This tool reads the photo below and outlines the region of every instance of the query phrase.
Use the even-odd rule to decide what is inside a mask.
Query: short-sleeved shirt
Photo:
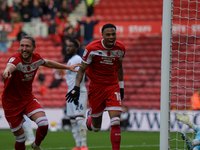
[[[76,80],[76,76],[77,72],[72,71],[68,70],[66,70],[66,82],[68,86],[68,92],[72,90],[74,88]],[[68,60],[67,65],[72,65],[77,63],[81,63],[81,59],[82,60],[80,56],[76,54],[76,55],[73,56]],[[84,80],[85,79],[85,75],[84,74],[83,79],[80,85],[80,91],[87,91]],[[78,67],[75,69],[77,70],[80,68]]]
[[[86,73],[91,82],[89,83],[94,84],[102,84],[107,85],[118,84],[118,70],[117,72],[118,66],[118,61],[123,59],[122,58],[124,57],[125,53],[125,49],[124,44],[116,40],[114,47],[113,47],[109,49],[105,47],[103,43],[103,39],[102,39],[90,43],[86,48],[83,55],[82,60],[84,63],[89,64],[88,69],[87,67]]]
[[[39,66],[44,64],[45,62],[45,60],[37,53],[33,53],[31,61],[28,63],[23,61],[22,57],[20,52],[10,57],[8,63],[6,64],[10,64],[13,65],[16,69],[12,74],[11,78],[5,80],[4,83],[4,90],[2,96],[2,100],[4,109],[12,109],[10,108],[9,107],[9,103],[16,103],[16,108],[18,107],[17,105],[24,106],[31,100],[33,100],[34,96],[32,93],[32,84],[36,73]],[[6,100],[5,102],[4,98],[5,96]]]

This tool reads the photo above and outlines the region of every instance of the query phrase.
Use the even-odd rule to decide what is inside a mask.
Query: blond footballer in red
[[[7,64],[6,68],[3,73],[4,81],[4,90],[2,94],[2,103],[6,118],[10,127],[10,128],[14,135],[16,141],[15,144],[15,150],[25,150],[25,139],[26,139],[22,124],[23,124],[24,120],[23,115],[27,115],[31,120],[35,122],[38,126],[36,133],[36,137],[35,141],[32,145],[33,150],[41,150],[40,145],[42,141],[45,137],[47,133],[49,124],[47,118],[43,109],[37,99],[32,93],[32,84],[37,70],[39,66],[44,66],[50,68],[63,69],[67,69],[75,71],[75,67],[80,66],[77,64],[71,66],[67,66],[50,60],[46,60],[41,57],[37,52],[33,52],[36,47],[35,39],[30,36],[26,36],[21,39],[20,44],[20,51],[12,56],[9,60]]]
[[[92,42],[87,46],[83,55],[82,60],[82,64],[80,68],[76,77],[76,83],[74,89],[66,95],[68,102],[77,101],[77,96],[80,92],[80,83],[82,80],[85,70],[87,75],[90,80],[88,97],[89,101],[89,104],[91,108],[88,114],[87,124],[88,130],[92,130],[97,132],[101,129],[102,117],[104,111],[108,111],[111,121],[110,123],[111,127],[111,141],[113,150],[119,150],[120,148],[121,135],[120,126],[120,117],[122,109],[121,102],[124,96],[123,70],[122,65],[122,60],[125,54],[125,49],[124,45],[120,42],[116,40],[116,29],[115,25],[111,24],[105,24],[102,29],[102,33],[103,39]]]

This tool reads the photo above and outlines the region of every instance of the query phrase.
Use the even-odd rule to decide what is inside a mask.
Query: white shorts
[[[73,103],[68,103],[68,101],[66,105],[67,111],[67,116],[69,117],[84,116],[85,118],[87,107],[87,91],[81,91],[80,94],[79,101],[79,105],[77,106],[72,102]]]

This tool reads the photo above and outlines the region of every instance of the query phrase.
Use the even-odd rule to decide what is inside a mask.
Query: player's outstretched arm
[[[66,101],[71,102],[69,103],[74,102],[75,105],[78,105],[79,102],[78,102],[80,94],[80,84],[83,78],[83,76],[88,66],[89,65],[82,62],[82,63],[80,67],[76,76],[76,82],[74,88],[69,92],[67,94],[65,97],[66,97]]]
[[[178,120],[186,124],[191,128],[192,128],[192,123],[191,123],[188,115],[186,111],[185,116],[181,114],[177,113],[176,116],[177,120]]]
[[[4,79],[7,79],[11,77],[11,74],[14,70],[15,72],[15,67],[13,65],[9,64],[7,64],[6,68],[3,73],[2,75]]]
[[[82,64],[79,63],[71,65],[70,66],[59,63],[51,60],[44,60],[46,61],[44,65],[43,66],[50,68],[61,69],[65,69],[76,72],[78,71],[74,69]]]

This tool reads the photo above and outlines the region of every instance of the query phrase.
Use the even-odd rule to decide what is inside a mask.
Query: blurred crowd
[[[51,18],[57,21],[56,17],[61,18],[67,19],[68,14],[72,11],[81,0],[10,0],[8,4],[8,0],[0,0],[0,16],[1,22],[18,22],[45,21],[49,22]]]
[[[10,23],[13,27],[13,23],[27,23],[31,22],[35,23],[40,22],[45,22],[48,26],[48,37],[52,40],[58,45],[63,45],[63,62],[67,62],[66,50],[66,46],[67,42],[71,39],[77,39],[80,43],[81,47],[78,53],[81,56],[85,47],[88,43],[92,41],[93,37],[93,31],[94,25],[98,23],[99,18],[95,19],[91,19],[93,12],[94,0],[85,0],[88,13],[85,20],[79,20],[76,18],[78,25],[72,26],[68,19],[68,16],[82,0],[0,0],[0,23]],[[82,38],[80,33],[81,25],[84,26],[84,35]],[[26,34],[21,29],[18,35],[21,36],[21,33]],[[17,39],[21,39],[18,36]],[[81,19],[83,18],[78,18]]]

